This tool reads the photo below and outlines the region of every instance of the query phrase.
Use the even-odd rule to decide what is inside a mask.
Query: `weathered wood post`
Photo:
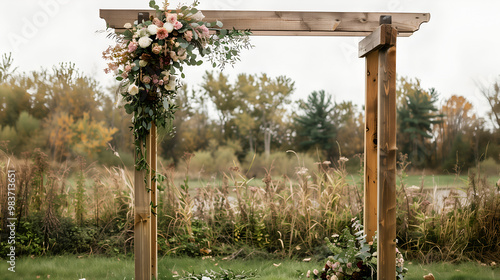
[[[150,183],[150,174],[144,170],[135,170],[134,179],[134,207],[135,211],[134,215],[135,219],[134,226],[134,245],[135,267],[135,279],[141,280],[146,279],[151,279],[151,208],[150,203],[151,199],[148,190]],[[141,144],[142,153],[146,152],[146,159],[149,164],[150,160],[150,146],[151,140],[150,133],[146,138],[146,151],[143,150]]]
[[[158,279],[157,256],[157,215],[158,211],[157,206],[157,183],[156,179],[157,161],[157,129],[156,124],[152,123],[150,134],[150,162],[151,178],[150,182],[151,196],[151,203],[152,211],[155,213],[151,215],[151,237],[150,241],[151,247],[151,275],[152,279]]]
[[[146,137],[146,151],[142,150],[145,155],[149,170],[135,171],[134,178],[135,208],[134,239],[135,271],[135,279],[142,280],[158,279],[157,268],[157,219],[156,215],[157,195],[156,168],[157,170],[157,133],[155,123],[152,123],[150,132]],[[138,12],[137,15],[138,22],[145,20],[149,20],[149,12]]]
[[[365,211],[364,222],[369,239],[377,229],[378,253],[378,279],[396,279],[396,270],[396,179],[396,103],[396,46],[397,30],[391,24],[391,16],[381,16],[380,25],[373,33],[363,39],[359,45],[359,57],[366,57],[366,99],[365,120],[366,124],[365,143]]]

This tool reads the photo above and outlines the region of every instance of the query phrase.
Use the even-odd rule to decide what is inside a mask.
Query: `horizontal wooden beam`
[[[428,22],[430,18],[430,13],[391,13],[369,12],[310,12],[288,11],[222,11],[204,10],[203,13],[206,16],[205,21],[212,22],[218,20],[224,23],[224,28],[230,29],[234,27],[241,30],[250,29],[254,35],[261,36],[366,36],[372,33],[379,25],[380,16],[389,14],[392,18],[392,25],[398,30],[398,36],[409,36],[419,29],[420,25],[424,22]],[[106,20],[108,27],[114,28],[117,33],[124,32],[123,27],[125,23],[132,23],[136,20],[139,12],[148,12],[151,16],[156,12],[152,10],[110,9],[100,9],[100,17]]]
[[[383,24],[374,31],[369,35],[359,42],[359,57],[364,57],[369,53],[377,50],[384,46],[394,46],[396,43],[397,34],[397,30],[389,24]]]

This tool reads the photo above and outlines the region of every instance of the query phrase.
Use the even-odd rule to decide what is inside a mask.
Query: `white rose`
[[[124,28],[129,29],[133,28],[132,27],[132,24],[130,23],[126,23],[124,26]]]
[[[152,35],[156,35],[158,30],[158,26],[154,25],[156,24],[152,24],[147,27],[148,32]]]
[[[190,17],[192,18],[192,19],[198,22],[203,20],[205,16],[203,15],[201,11],[199,11]]]
[[[147,61],[143,60],[139,60],[139,67],[144,67],[149,63]]]
[[[163,27],[167,30],[168,33],[171,33],[173,31],[174,27],[175,26],[171,23],[169,22],[165,22]]]
[[[137,33],[139,37],[148,37],[149,33],[148,35],[147,28],[142,28],[139,30],[137,30],[136,35]]]
[[[140,47],[145,48],[149,47],[151,45],[152,39],[148,37],[141,37],[138,41],[138,42],[140,46]]]
[[[136,86],[138,85],[132,84],[128,87],[128,93],[131,95],[135,95],[139,92],[139,88]]]
[[[211,278],[204,276],[203,276],[201,280],[211,280]]]
[[[176,77],[172,75],[169,76],[169,80],[168,84],[165,85],[165,89],[170,91],[174,91],[175,89],[176,81]]]

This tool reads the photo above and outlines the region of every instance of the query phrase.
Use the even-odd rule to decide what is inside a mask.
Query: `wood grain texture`
[[[395,45],[397,36],[397,30],[390,25],[386,24],[382,24],[384,25],[379,26],[376,30],[359,42],[359,57],[364,57],[369,53],[377,50],[385,46],[391,46]]]
[[[153,122],[150,131],[150,148],[147,153],[150,153],[150,167],[151,173],[150,188],[151,204],[156,207],[152,210],[157,214],[157,210],[156,206],[158,205],[157,198],[157,183],[156,179],[157,161],[157,126]],[[151,215],[151,275],[152,279],[158,279],[157,254],[158,249],[157,242],[157,215]]]
[[[379,50],[379,87],[378,110],[379,114],[378,119],[378,152],[379,156],[378,163],[378,266],[378,279],[391,280],[396,278],[395,274],[396,262],[395,260],[396,250],[396,155],[397,151],[396,138],[396,45],[389,47],[385,47]]]
[[[147,190],[147,186],[145,182],[146,177],[146,182],[150,182],[150,177],[145,170],[139,171],[135,170],[134,179],[134,207],[135,211],[134,216],[135,216],[134,227],[134,244],[135,266],[135,279],[146,280],[151,279],[151,230],[150,221],[151,215],[150,200],[150,196]],[[148,135],[146,139],[146,150],[149,150],[150,144],[150,136]],[[148,163],[150,159],[149,154],[146,152]]]
[[[249,29],[257,36],[367,36],[379,26],[379,20],[381,15],[390,15],[392,18],[393,25],[397,30],[399,36],[409,36],[419,29],[421,24],[430,20],[430,13],[391,13],[369,12],[325,12],[319,11],[311,12],[303,11],[218,11],[204,10],[203,13],[206,17],[204,20],[208,22],[221,21],[226,29],[236,28],[242,30]],[[100,17],[106,20],[108,26],[115,29],[115,31],[119,33],[124,31],[123,27],[125,23],[133,23],[137,18],[138,12],[148,12],[154,16],[155,10],[109,9],[100,9]]]
[[[377,150],[377,135],[378,83],[378,63],[379,55],[377,50],[366,56],[366,70],[365,74],[366,82],[365,107],[365,125],[364,148],[364,227],[368,242],[373,240],[377,229],[377,161],[378,157]]]

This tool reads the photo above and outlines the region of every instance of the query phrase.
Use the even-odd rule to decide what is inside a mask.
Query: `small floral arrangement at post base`
[[[377,244],[376,235],[373,239],[373,242],[366,242],[366,238],[363,227],[355,217],[352,221],[351,228],[346,227],[340,235],[336,234],[331,237],[333,239],[325,238],[327,246],[334,255],[328,258],[324,267],[320,269],[309,270],[305,276],[308,278],[327,280],[377,279]],[[396,277],[402,280],[408,269],[404,267],[404,260],[402,254],[396,248]]]
[[[207,57],[214,66],[223,68],[226,63],[233,63],[239,60],[239,54],[241,50],[251,48],[248,37],[252,33],[248,30],[244,31],[222,29],[222,22],[205,22],[203,13],[197,9],[198,1],[188,6],[180,6],[172,10],[168,9],[168,0],[161,9],[154,0],[149,2],[150,7],[155,9],[156,13],[146,21],[125,24],[123,34],[111,34],[117,41],[116,46],[110,47],[103,53],[103,57],[109,61],[106,72],[115,74],[117,80],[122,82],[120,92],[125,103],[124,107],[127,113],[133,114],[132,128],[135,139],[136,162],[135,166],[137,170],[149,170],[144,156],[146,135],[148,135],[153,123],[159,127],[167,127],[173,118],[176,106],[173,102],[176,90],[181,86],[176,77],[185,78],[183,65],[199,65],[203,63],[202,57]]]

